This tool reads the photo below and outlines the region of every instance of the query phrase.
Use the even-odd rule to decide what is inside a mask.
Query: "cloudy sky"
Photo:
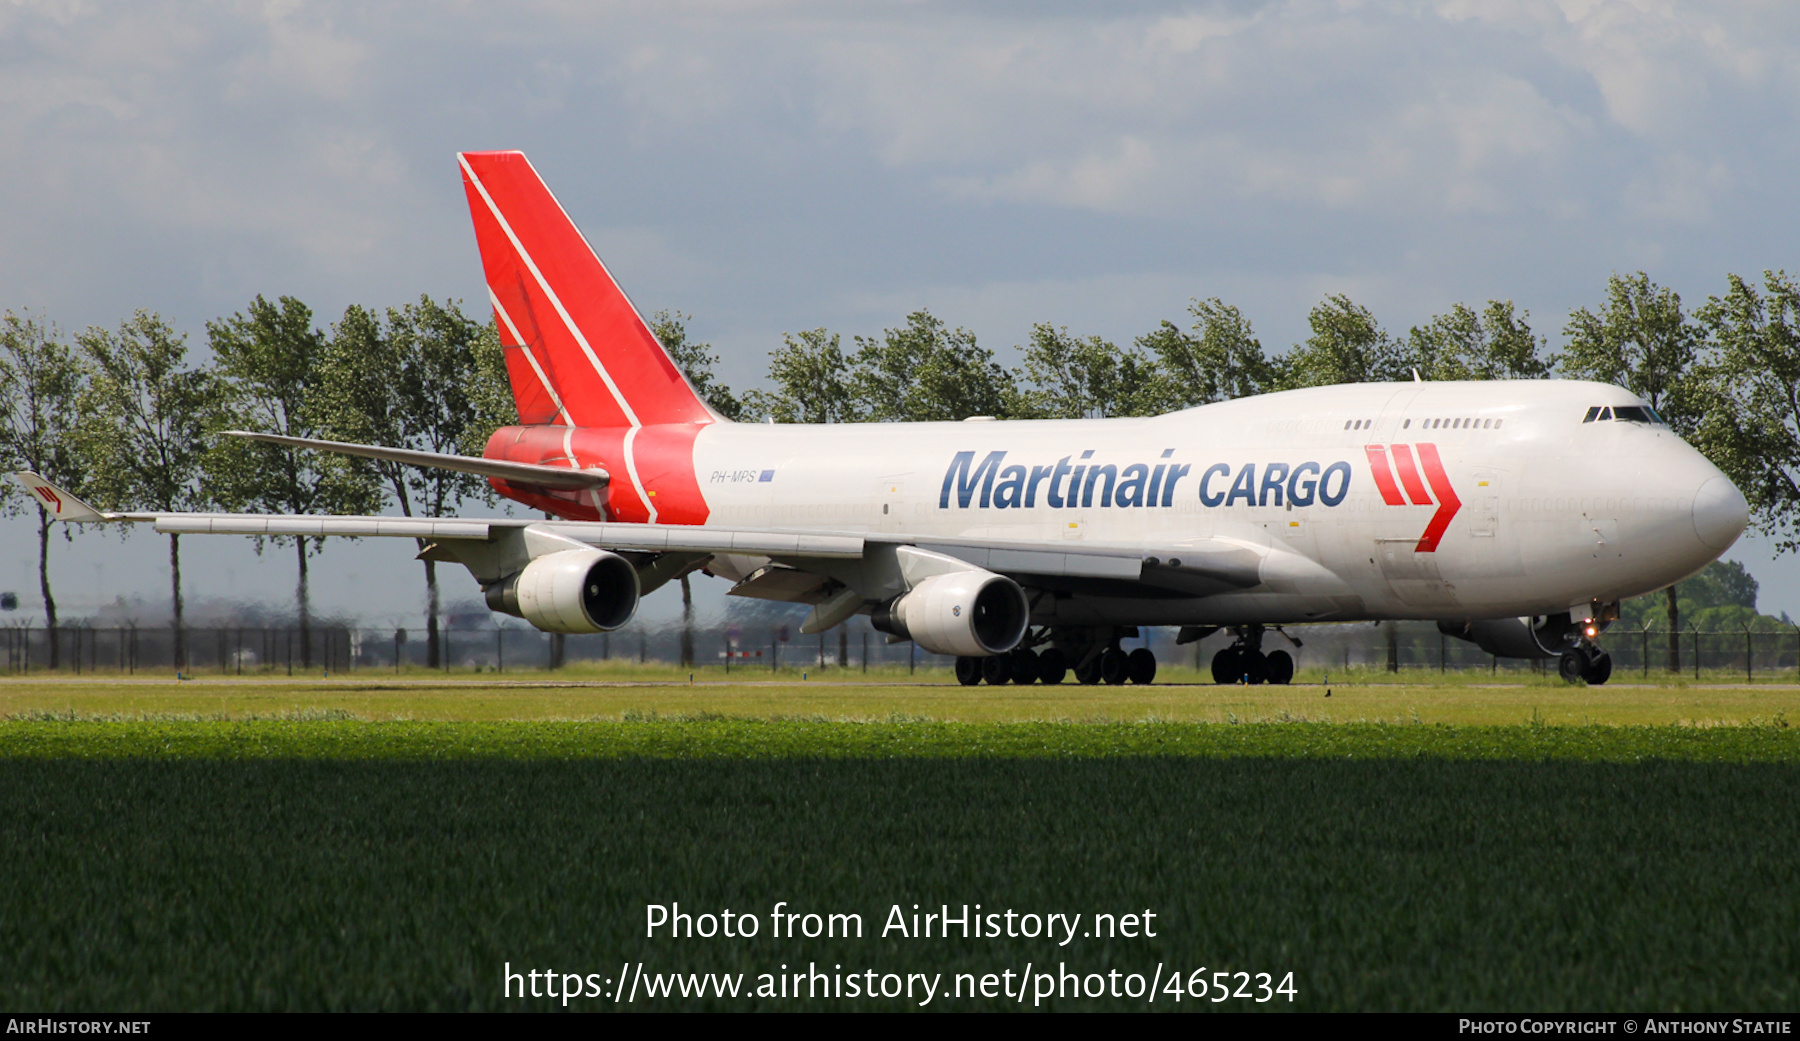
[[[0,135],[12,156],[0,185],[0,307],[31,310],[70,331],[154,308],[203,341],[205,320],[241,309],[255,294],[300,296],[327,322],[351,302],[387,306],[419,296],[485,297],[453,154],[462,149],[524,148],[640,306],[691,312],[693,333],[718,347],[728,383],[754,384],[782,333],[812,327],[872,334],[921,306],[1007,350],[1038,320],[1125,340],[1182,314],[1191,296],[1220,296],[1244,309],[1271,350],[1303,339],[1307,309],[1327,293],[1346,292],[1400,331],[1462,300],[1513,299],[1556,344],[1569,309],[1597,301],[1609,273],[1644,270],[1694,303],[1722,290],[1725,273],[1789,267],[1800,220],[1790,201],[1800,129],[1800,5],[1772,0],[1688,4],[1650,0],[1443,0],[1436,2],[1003,3],[101,3],[0,1]],[[416,616],[420,598],[404,546],[332,547],[317,568],[319,606],[389,621]],[[168,580],[158,539],[86,537],[55,555],[73,611],[122,594],[159,598]],[[193,554],[196,589],[279,601],[292,584],[290,552],[263,561],[234,539]],[[1732,553],[1765,580],[1764,606],[1800,615],[1800,569],[1751,540]],[[36,587],[28,527],[6,522],[0,590]]]

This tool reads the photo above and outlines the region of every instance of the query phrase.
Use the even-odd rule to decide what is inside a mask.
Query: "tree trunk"
[[[1676,586],[1671,585],[1667,590],[1668,650],[1668,672],[1679,673],[1681,669],[1678,628],[1679,612]]]
[[[426,574],[427,590],[427,663],[429,668],[435,669],[440,667],[441,646],[440,641],[439,618],[440,601],[434,561],[426,560],[424,564]]]
[[[52,594],[47,572],[47,551],[51,522],[48,512],[39,505],[38,510],[40,520],[39,547],[40,586],[44,604],[49,641],[49,667],[53,671],[59,667],[60,661],[57,608]]]
[[[689,576],[685,574],[680,579],[683,607],[681,640],[680,647],[682,665],[692,668],[694,661],[693,610],[693,603]]]
[[[311,668],[311,659],[309,578],[305,537],[296,537],[298,557],[298,581],[296,590],[301,649],[301,661],[303,668]]]
[[[185,668],[185,640],[183,624],[183,603],[179,551],[179,535],[171,533],[169,537],[173,603],[173,625],[172,629],[174,666],[178,672]]]

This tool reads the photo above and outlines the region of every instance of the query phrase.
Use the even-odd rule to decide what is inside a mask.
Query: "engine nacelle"
[[[617,630],[633,617],[641,594],[636,568],[622,556],[599,549],[568,549],[533,559],[522,571],[485,591],[490,608],[521,617],[542,631],[571,634],[587,634]]]
[[[1013,650],[1025,634],[1029,619],[1029,606],[1023,590],[1013,580],[985,570],[971,569],[927,576],[902,595],[874,610],[871,624],[880,631],[912,639],[920,647],[932,653],[963,656],[989,656]]]
[[[1590,623],[1573,619],[1569,612],[1552,615],[1475,620],[1468,622],[1438,622],[1440,632],[1474,643],[1486,652],[1500,657],[1538,659],[1556,658],[1576,645],[1584,634],[1584,627]]]

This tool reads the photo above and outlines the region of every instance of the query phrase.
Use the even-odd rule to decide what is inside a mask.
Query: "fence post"
[[[1746,677],[1747,683],[1753,682],[1753,671],[1752,667],[1753,659],[1753,641],[1751,630],[1746,626],[1745,634],[1746,638]]]
[[[861,635],[862,648],[861,646],[861,669],[866,674],[868,666],[867,654],[868,640],[868,633],[864,631]],[[1797,627],[1797,633],[1800,633],[1800,627]]]
[[[1693,633],[1693,652],[1695,676],[1696,681],[1700,680],[1700,676],[1699,631],[1692,627],[1690,622],[1690,626]]]
[[[1447,639],[1446,635],[1440,632],[1440,675],[1447,673]]]
[[[503,641],[505,629],[497,624],[496,627],[496,659],[497,661],[496,672],[504,672]]]
[[[772,636],[771,645],[771,669],[773,674],[778,668],[778,651],[779,643],[777,639]]]
[[[1647,681],[1648,671],[1648,660],[1649,628],[1647,621],[1643,625],[1642,632],[1643,642],[1642,665],[1642,674]]]

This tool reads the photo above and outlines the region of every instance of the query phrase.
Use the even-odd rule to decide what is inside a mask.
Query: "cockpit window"
[[[1646,406],[1595,406],[1588,409],[1582,421],[1584,423],[1613,420],[1662,425],[1667,425],[1666,421],[1652,409]]]

